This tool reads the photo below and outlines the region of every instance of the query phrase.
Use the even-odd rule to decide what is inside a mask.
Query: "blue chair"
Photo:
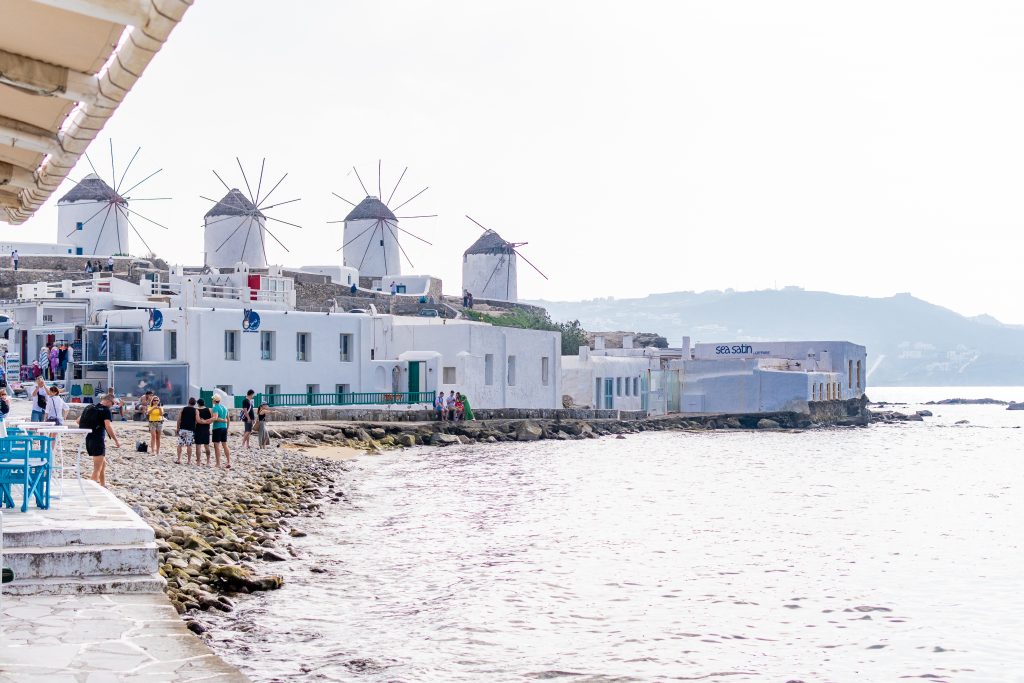
[[[29,499],[34,498],[38,508],[47,509],[50,504],[50,479],[52,464],[52,451],[53,439],[45,436],[10,436],[0,440],[0,504],[12,509],[15,505],[12,487],[20,484],[23,488],[22,512],[27,512]]]

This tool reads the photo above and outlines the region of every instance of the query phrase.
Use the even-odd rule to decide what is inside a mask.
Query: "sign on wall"
[[[162,329],[163,319],[163,313],[158,309],[150,309],[149,314],[149,331],[159,331]]]
[[[254,309],[244,309],[242,327],[243,332],[258,332],[260,325],[260,316]]]

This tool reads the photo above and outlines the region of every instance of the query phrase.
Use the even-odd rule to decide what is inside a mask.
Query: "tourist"
[[[462,299],[462,304],[464,308],[469,308],[469,293],[468,289],[464,289]]]
[[[467,396],[462,394],[459,394],[463,407],[463,411],[462,416],[464,421],[470,421],[474,420],[474,417],[470,403]]]
[[[390,285],[390,294],[394,297],[397,293],[397,286],[396,284],[393,280]]]
[[[163,424],[165,416],[159,397],[154,395],[149,405],[147,413],[147,417],[150,436],[150,451],[155,455],[159,455]]]
[[[116,396],[115,388],[111,386],[105,394],[110,397],[112,408],[112,415],[116,414],[120,415],[121,421],[126,421],[126,418],[124,414],[124,406],[123,401]]]
[[[213,423],[211,426],[211,438],[213,445],[215,454],[216,466],[220,468],[220,457],[222,450],[225,456],[225,469],[231,469],[230,452],[227,441],[230,418],[230,414],[226,407],[222,405],[220,396],[216,394],[213,397]]]
[[[257,412],[258,430],[258,440],[260,448],[268,448],[270,445],[269,430],[267,425],[269,410],[269,404],[262,401]]]
[[[114,269],[114,260],[113,256],[109,256],[106,263],[107,263],[107,271],[112,273]]]
[[[56,386],[51,386],[48,391],[47,404],[45,411],[44,421],[52,421],[58,426],[64,425],[68,411],[67,403],[60,397],[60,389]]]
[[[31,422],[42,422],[47,406],[47,391],[44,380],[41,376],[36,376],[34,385],[30,393],[30,398],[32,407],[31,412]]]
[[[471,309],[474,307],[474,298],[472,292],[468,292],[468,308]]]
[[[352,296],[356,296],[358,291],[357,284],[353,282],[351,285],[350,290],[350,295]]]
[[[243,423],[243,434],[241,447],[252,449],[250,442],[251,434],[253,430],[256,415],[255,410],[254,399],[255,393],[253,389],[249,389],[243,399],[242,405],[240,413],[240,418]]]
[[[60,343],[58,350],[58,372],[60,380],[66,380],[66,371],[68,363],[68,347],[66,343]]]
[[[443,392],[438,392],[438,393],[435,399],[434,406],[438,421],[444,421],[445,417],[445,396]]]
[[[49,352],[50,350],[48,345],[44,344],[39,353],[38,358],[38,363],[42,371],[43,379],[49,380],[48,374],[49,360]]]
[[[450,391],[449,395],[445,397],[445,405],[446,419],[450,421],[455,421],[455,400],[454,391]]]
[[[461,393],[456,393],[455,398],[455,421],[458,421],[464,419],[464,405],[461,397]]]
[[[108,435],[114,442],[116,447],[120,449],[120,443],[114,431],[111,423],[110,400],[108,394],[100,398],[100,403],[91,405],[86,408],[79,420],[79,427],[92,430],[85,438],[86,453],[93,458],[93,470],[90,479],[105,487],[105,439]]]
[[[55,343],[50,350],[49,356],[50,380],[53,381],[58,379],[57,372],[59,365],[59,349]]]
[[[197,425],[196,398],[190,397],[187,405],[180,410],[176,425],[177,441],[177,455],[176,464],[181,464],[181,454],[183,446],[187,454],[187,464],[191,465],[192,453],[192,448],[195,441],[195,432]],[[200,465],[197,446],[196,457],[196,466]]]
[[[0,436],[6,437],[6,426],[4,423],[7,415],[10,411],[10,404],[6,388],[0,388]]]
[[[92,274],[94,271],[91,261],[92,260],[87,260],[85,268],[85,273],[88,274]]]
[[[37,360],[33,360],[31,368],[29,372],[32,380],[42,378],[43,374],[42,370]]]
[[[13,266],[13,270],[17,272],[19,264],[20,257],[19,253],[17,249],[11,251],[11,258]]]
[[[145,419],[148,413],[149,407],[154,394],[151,390],[147,390],[142,393],[137,403],[135,412],[139,420]]]
[[[194,436],[197,465],[199,464],[200,452],[200,445],[205,450],[206,462],[206,466],[210,466],[211,462],[210,439],[211,441],[211,425],[213,421],[212,412],[203,399],[199,399],[196,404],[197,410],[197,416]]]

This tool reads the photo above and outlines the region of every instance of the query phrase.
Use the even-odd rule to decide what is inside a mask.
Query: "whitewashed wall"
[[[58,255],[63,256],[75,254],[75,246],[65,241],[61,243],[12,242],[0,242],[0,255],[9,255],[15,250],[19,251],[19,256],[36,255]]]
[[[104,208],[96,215],[104,204],[83,200],[83,201],[58,204],[58,228],[57,241],[72,246],[72,253],[76,253],[77,248],[82,248],[82,254],[106,257],[116,254],[131,254],[130,228],[117,210]],[[77,222],[83,222],[83,230],[76,230]]]
[[[263,268],[268,266],[264,250],[265,241],[272,239],[265,234],[264,227],[265,223],[263,219],[246,216],[229,216],[217,215],[204,219],[204,264],[214,268],[233,268],[237,262],[244,262],[253,268]]]
[[[697,360],[674,361],[669,366],[681,369],[680,376],[681,412],[746,413],[785,411],[807,412],[809,401],[841,397],[841,383],[846,376],[836,373],[776,370],[770,359],[748,358],[720,358]],[[823,399],[814,393],[817,386],[823,387]]]
[[[518,302],[517,285],[517,258],[513,255],[481,253],[483,254],[464,254],[462,270],[462,288],[471,292],[475,299],[487,299]]]
[[[401,256],[394,228],[389,229],[388,225],[375,219],[345,221],[343,235],[343,248],[344,265],[357,269],[362,277],[382,277],[386,275],[401,275]],[[390,283],[384,283],[385,289]]]
[[[562,361],[562,390],[564,394],[571,396],[575,405],[603,409],[607,407],[604,402],[604,379],[611,378],[614,383],[612,409],[623,410],[640,410],[642,406],[642,396],[643,380],[647,377],[649,370],[658,370],[658,361],[645,356],[602,356],[588,355],[587,357],[577,356],[563,356]],[[600,397],[598,397],[597,380],[601,381]],[[634,388],[639,388],[642,392],[634,392]]]

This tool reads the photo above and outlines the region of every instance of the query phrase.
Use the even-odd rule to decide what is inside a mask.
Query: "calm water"
[[[213,646],[259,681],[506,681],[547,679],[571,681],[986,681],[1024,681],[1024,428],[1024,414],[995,407],[941,407],[927,423],[794,433],[659,433],[589,441],[421,449],[357,460],[346,486],[351,502],[303,525],[312,535],[292,542],[302,557],[285,567],[286,589],[241,600],[237,612],[219,622]],[[966,393],[960,388],[919,395],[898,389],[873,391],[875,400],[942,398]],[[1024,392],[1001,389],[981,394],[1024,401]]]

